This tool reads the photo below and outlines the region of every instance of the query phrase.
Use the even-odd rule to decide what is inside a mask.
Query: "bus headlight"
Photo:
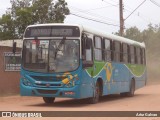
[[[27,86],[31,86],[31,82],[24,77],[21,78],[21,79],[24,85]]]

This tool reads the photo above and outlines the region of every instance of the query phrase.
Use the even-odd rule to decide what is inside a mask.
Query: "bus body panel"
[[[103,32],[97,30],[93,30],[83,26],[75,25],[73,25],[79,27],[80,31],[80,36],[75,39],[80,39],[80,63],[79,67],[75,70],[71,72],[65,71],[67,72],[57,73],[40,73],[32,71],[27,71],[22,65],[21,71],[20,88],[20,92],[22,96],[28,96],[51,97],[60,97],[75,98],[77,99],[93,97],[97,81],[102,80],[102,86],[103,90],[102,91],[102,95],[117,94],[127,92],[131,91],[130,90],[131,80],[134,79],[135,81],[135,89],[138,89],[146,85],[147,75],[146,69],[146,65],[144,64],[134,64],[126,63],[111,61],[108,62],[103,60],[101,61],[97,61],[93,60],[94,62],[93,66],[89,68],[84,68],[83,66],[82,53],[82,42],[81,44],[82,33],[87,33],[91,35],[93,41],[94,37],[95,36],[99,36],[103,38],[107,38],[111,40],[116,41],[127,43],[129,45],[137,45],[144,49],[145,49],[145,44],[114,35],[107,34]],[[49,24],[47,26],[62,26],[65,24]],[[28,26],[31,27],[35,27],[39,25],[34,25],[32,26]],[[44,25],[43,24],[39,26],[46,26]],[[23,38],[26,39],[32,39],[30,38]],[[69,26],[73,26],[71,25],[66,25]]]
[[[94,88],[92,84],[93,80],[87,73],[85,69],[82,69],[82,62],[80,62],[80,64],[79,68],[75,71],[68,73],[67,71],[66,78],[68,75],[75,75],[76,73],[77,77],[75,78],[74,79],[74,85],[70,87],[71,86],[62,86],[58,87],[56,86],[52,86],[53,83],[54,84],[62,84],[62,80],[57,82],[53,81],[49,81],[47,80],[47,76],[53,77],[58,76],[62,76],[66,73],[46,74],[48,73],[36,73],[23,70],[23,67],[21,70],[20,88],[20,92],[22,96],[33,96],[50,97],[62,97],[75,98],[79,99],[80,98],[84,98],[91,97],[93,94],[93,90]],[[33,76],[37,77],[38,76],[46,77],[46,81],[42,80],[39,79],[38,82],[33,77]],[[24,78],[28,80],[32,86],[28,86],[24,85],[23,81]],[[64,93],[68,91],[69,92],[74,92],[74,94],[67,94],[67,95]],[[49,92],[53,91],[53,92],[52,94],[47,93],[47,91]],[[34,84],[39,84],[39,87],[38,85],[34,86],[36,85]],[[39,93],[41,92],[44,93],[44,94]],[[47,85],[51,85],[51,86],[47,86]],[[55,91],[56,91],[55,94],[54,91]]]
[[[133,66],[132,70],[126,65],[122,63],[116,63],[106,62],[103,67],[98,71],[100,72],[94,72],[99,74],[93,74],[94,83],[96,83],[96,82],[99,78],[103,80],[103,95],[114,94],[126,92],[129,92],[130,88],[131,80],[134,79],[135,79],[135,89],[141,88],[141,87],[145,86],[146,78],[146,68],[143,66],[141,66],[141,70],[142,69],[139,73],[136,74],[140,76],[136,76],[132,71],[137,71],[138,68],[139,70],[139,65],[131,65],[129,66]],[[87,73],[91,76],[91,68],[90,70],[89,68]],[[97,64],[97,66],[101,64],[102,63]],[[95,71],[96,67],[93,71]]]
[[[129,92],[130,86],[130,82],[133,77],[135,80],[135,85],[136,89],[140,88],[144,86],[145,86],[146,74],[145,68],[144,68],[141,76],[137,76],[133,74],[131,70],[125,64],[121,64],[108,62],[105,63],[103,67],[101,64],[101,68],[92,68],[85,70],[86,69],[82,69],[82,61],[81,64],[79,68],[75,71],[70,73],[74,75],[75,73],[78,74],[78,82],[75,82],[75,85],[72,87],[51,87],[47,86],[47,83],[52,84],[54,83],[45,82],[41,82],[41,84],[45,84],[46,86],[41,87],[33,86],[34,87],[29,86],[25,86],[22,81],[23,77],[22,79],[21,77],[20,84],[21,95],[26,96],[34,96],[53,97],[61,97],[78,98],[76,99],[92,97],[94,93],[95,85],[97,81],[99,78],[103,80],[103,93],[102,95],[116,94],[124,92]],[[21,72],[21,76],[25,76],[30,82],[31,80],[31,84],[34,84],[35,81],[30,77],[26,77],[25,73],[26,74],[30,76],[34,76],[33,75],[37,76],[42,73],[35,73],[29,72],[22,70]],[[76,94],[70,95],[65,95],[65,93],[63,93],[67,91],[71,91],[75,93]],[[46,91],[45,94],[42,94],[38,92],[38,90],[45,91]],[[52,92],[57,91],[55,94],[51,94],[47,93],[47,91],[49,92],[54,91]],[[95,65],[100,66],[101,63],[98,63]],[[134,64],[134,69],[137,69],[135,65]],[[96,71],[96,69],[99,69],[99,71]],[[53,75],[49,74],[47,75],[51,76]],[[59,85],[61,82],[62,81],[59,81]],[[66,73],[61,73],[64,74]]]

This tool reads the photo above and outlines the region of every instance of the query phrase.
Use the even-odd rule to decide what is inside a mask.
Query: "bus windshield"
[[[52,39],[54,40],[24,40],[23,52],[22,59],[22,64],[24,68],[25,69],[30,71],[43,72],[61,72],[72,71],[77,69],[79,65],[79,40],[68,40],[70,39],[64,40],[65,39],[60,40],[56,40]]]

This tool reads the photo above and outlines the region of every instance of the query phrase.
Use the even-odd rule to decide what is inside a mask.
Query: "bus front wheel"
[[[44,102],[48,104],[54,103],[55,97],[43,97]]]
[[[97,82],[95,88],[94,92],[93,97],[89,98],[89,102],[90,104],[94,104],[98,102],[99,101],[100,93],[100,86],[99,82]]]

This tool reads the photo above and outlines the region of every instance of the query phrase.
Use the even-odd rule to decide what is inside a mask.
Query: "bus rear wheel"
[[[132,79],[130,87],[130,91],[128,92],[127,93],[128,98],[129,97],[133,97],[134,96],[135,88],[135,81]]]
[[[96,86],[94,92],[94,93],[93,97],[89,98],[89,102],[90,104],[94,104],[98,102],[99,101],[100,93],[100,86],[98,82],[97,81]]]
[[[119,94],[123,97],[133,97],[134,96],[135,88],[135,81],[132,79],[130,86],[130,91],[129,92],[121,93]]]
[[[55,97],[43,97],[43,99],[45,103],[50,104],[54,103]]]

